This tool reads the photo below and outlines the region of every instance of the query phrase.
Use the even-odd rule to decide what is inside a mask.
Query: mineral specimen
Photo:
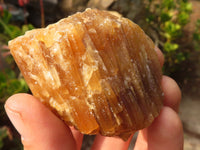
[[[95,9],[87,9],[85,12],[76,14],[61,20],[57,23],[50,25],[46,28],[29,31],[23,36],[17,38],[9,42],[9,46],[12,54],[31,90],[34,96],[49,107],[69,125],[73,126],[81,132],[85,134],[95,134],[99,133],[106,136],[118,136],[126,140],[128,136],[138,130],[149,126],[158,115],[162,106],[162,92],[160,84],[161,80],[161,68],[155,50],[155,46],[148,36],[142,31],[140,27],[129,20],[120,16],[114,15],[107,11],[102,11]]]

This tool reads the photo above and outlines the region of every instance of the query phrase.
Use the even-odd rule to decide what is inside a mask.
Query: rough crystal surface
[[[95,9],[87,9],[85,12],[76,14],[61,20],[57,23],[50,25],[46,28],[29,31],[23,36],[17,38],[9,42],[9,46],[12,54],[31,90],[33,95],[53,110],[69,125],[73,125],[84,134],[95,134],[99,133],[108,136],[118,136],[126,140],[130,134],[138,130],[149,126],[158,115],[162,106],[162,92],[160,84],[161,80],[161,68],[155,51],[155,47],[153,43],[138,26],[129,20],[119,16],[113,15],[107,11],[102,11]]]

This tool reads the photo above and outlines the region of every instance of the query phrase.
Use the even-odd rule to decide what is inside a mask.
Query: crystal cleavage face
[[[155,50],[155,46],[149,37],[142,31],[140,27],[129,20],[125,18],[114,15],[107,11],[102,11],[95,9],[88,9],[82,13],[77,13],[54,24],[50,25],[46,28],[29,31],[23,36],[21,36],[9,42],[9,46],[12,54],[31,90],[34,96],[50,108],[62,119],[69,125],[73,125],[81,132],[85,134],[95,134],[99,133],[106,136],[119,136],[125,140],[133,133],[138,130],[149,126],[158,115],[162,106],[161,73],[161,68]]]

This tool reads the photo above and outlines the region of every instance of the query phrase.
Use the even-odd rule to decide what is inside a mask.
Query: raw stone
[[[34,96],[36,97],[60,116],[68,125],[72,125],[85,134],[95,134],[99,133],[106,136],[119,136],[125,140],[133,133],[150,125],[154,119],[159,113],[162,106],[162,100],[163,96],[160,84],[161,82],[161,68],[155,50],[155,46],[151,40],[138,25],[125,18],[114,15],[107,11],[102,11],[95,9],[87,9],[85,12],[76,14],[61,20],[57,23],[50,25],[46,28],[33,30],[28,32],[23,36],[17,38],[9,42],[9,46],[12,54],[31,90]]]

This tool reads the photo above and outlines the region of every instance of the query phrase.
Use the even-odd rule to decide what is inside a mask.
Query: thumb
[[[10,97],[7,101],[5,105],[5,109],[9,118],[22,137],[22,142],[24,146],[24,149],[33,150],[46,150],[44,149],[53,150],[65,150],[69,149],[71,150],[76,149],[76,146],[75,141],[69,128],[47,108],[35,98],[33,96],[26,94],[17,94],[15,95]]]

